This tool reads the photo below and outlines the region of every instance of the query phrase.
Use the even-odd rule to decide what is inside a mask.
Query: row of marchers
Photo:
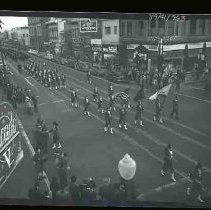
[[[40,83],[46,87],[48,87],[51,89],[62,89],[66,88],[66,79],[65,75],[61,75],[56,68],[52,69],[48,67],[44,62],[44,64],[36,63],[36,62],[32,60],[29,60],[24,63],[24,68],[27,74],[32,77],[34,78]]]

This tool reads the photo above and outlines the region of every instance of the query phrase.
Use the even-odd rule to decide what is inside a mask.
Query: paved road
[[[209,189],[211,186],[210,174],[211,170],[210,155],[211,145],[210,141],[211,137],[210,125],[211,121],[211,103],[209,98],[203,98],[202,94],[185,87],[179,92],[180,108],[180,120],[176,122],[166,118],[164,125],[158,124],[152,120],[155,105],[147,100],[144,103],[145,108],[144,121],[145,127],[142,129],[133,125],[134,113],[134,109],[133,105],[128,115],[128,123],[129,129],[127,132],[120,130],[116,126],[114,135],[111,135],[103,133],[103,117],[96,112],[96,105],[92,103],[91,111],[92,115],[90,118],[83,116],[81,108],[76,109],[71,108],[69,100],[70,96],[69,88],[74,87],[79,88],[79,96],[81,99],[87,94],[91,99],[93,87],[86,83],[86,74],[61,66],[61,71],[67,75],[68,89],[61,91],[51,91],[39,84],[33,79],[24,74],[20,75],[17,71],[14,63],[11,62],[11,68],[13,73],[11,77],[18,85],[30,87],[39,97],[39,109],[41,114],[50,128],[53,120],[57,119],[60,123],[60,128],[62,136],[62,144],[64,149],[70,157],[72,174],[76,174],[80,180],[88,176],[92,176],[99,185],[103,176],[110,176],[113,180],[117,180],[119,175],[117,169],[118,161],[123,157],[125,153],[129,153],[137,162],[137,172],[135,178],[137,189],[137,194],[141,200],[150,200],[169,201],[188,202],[185,192],[186,187],[190,184],[187,178],[186,174],[196,161],[200,161],[205,167],[205,184]],[[162,166],[163,148],[170,143],[174,147],[175,157],[176,179],[179,181],[173,186],[168,177],[163,177],[159,174]],[[32,129],[36,120],[36,116],[27,117],[23,108],[19,108],[18,112],[27,134],[33,145],[34,139]],[[108,82],[97,78],[93,78],[94,84],[98,86],[103,97],[106,99],[107,93]],[[48,166],[46,170],[47,175],[51,178],[55,172],[54,167],[54,160],[52,156],[48,162]],[[172,93],[170,95],[166,102],[166,116],[170,113]],[[23,166],[18,169],[24,173],[27,169],[27,164],[23,162]],[[136,93],[136,87],[133,86],[130,94],[132,98]],[[115,91],[122,90],[122,86],[115,85]],[[115,120],[118,120],[118,114],[115,114]],[[5,185],[5,189],[12,187]],[[149,90],[146,95],[152,94]]]

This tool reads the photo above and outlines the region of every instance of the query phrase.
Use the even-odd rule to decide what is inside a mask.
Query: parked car
[[[38,55],[38,51],[37,50],[29,49],[28,53],[36,55]]]

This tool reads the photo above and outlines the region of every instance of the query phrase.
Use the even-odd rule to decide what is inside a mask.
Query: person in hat
[[[124,103],[122,107],[121,107],[119,115],[120,115],[119,120],[119,128],[123,127],[122,126],[123,123],[123,125],[125,130],[127,130],[128,129],[126,125],[126,121],[125,120],[127,111],[126,106]]]
[[[108,178],[104,178],[103,181],[103,185],[99,188],[99,192],[98,193],[100,197],[101,200],[104,201],[108,201],[112,199],[112,188],[111,181],[110,177],[106,177]]]
[[[98,93],[98,89],[95,85],[95,88],[93,90],[93,101],[95,102],[97,99],[99,92]]]
[[[91,73],[88,69],[87,74],[87,83],[89,84],[93,83],[91,81]]]
[[[102,96],[99,96],[97,100],[98,112],[104,113],[103,112],[102,106],[103,100]]]
[[[76,90],[72,90],[71,95],[71,105],[77,107],[77,94]]]
[[[90,116],[90,112],[88,111],[89,105],[90,105],[89,100],[87,96],[85,96],[84,99],[84,115],[86,115]]]
[[[77,177],[75,176],[71,176],[71,181],[69,185],[69,194],[71,201],[76,202],[76,203],[80,201],[81,197],[80,191],[80,187],[77,183]]]
[[[109,127],[110,129],[110,133],[113,134],[112,120],[112,116],[111,109],[109,106],[104,113],[105,115],[105,122],[104,131],[107,132],[108,130]]]
[[[52,133],[53,139],[53,145],[52,149],[55,149],[56,148],[56,144],[58,149],[61,148],[60,139],[58,128],[58,124],[55,120],[53,123],[53,128],[48,132]]]
[[[156,104],[155,108],[156,112],[153,119],[154,121],[159,120],[160,123],[163,123],[163,120],[161,116],[162,108],[161,103],[159,98],[157,98],[155,104],[156,102]]]
[[[179,109],[178,100],[178,96],[176,95],[172,101],[172,107],[173,105],[172,112],[170,114],[171,119],[175,114],[177,121],[179,118],[178,113]]]
[[[135,121],[134,122],[136,125],[139,121],[139,123],[143,128],[143,123],[142,118],[143,112],[144,110],[142,101],[140,100],[137,105],[136,108]]]
[[[161,173],[163,176],[167,173],[165,172],[170,172],[171,178],[171,179],[174,183],[176,180],[174,176],[173,158],[173,151],[171,145],[168,145],[164,150],[164,162],[163,166],[161,170]]]
[[[112,95],[108,98],[110,98],[109,102],[109,106],[111,110],[112,108],[115,112],[116,110],[115,103],[116,99],[115,101],[115,97],[116,96]]]
[[[187,194],[190,195],[191,193],[195,193],[196,196],[198,201],[200,202],[204,202],[201,197],[202,191],[203,191],[202,180],[202,167],[201,163],[197,163],[194,168],[191,172],[190,174],[190,178],[192,182],[191,188],[187,188]]]
[[[108,97],[110,98],[113,93],[114,92],[112,83],[110,83],[108,87]]]

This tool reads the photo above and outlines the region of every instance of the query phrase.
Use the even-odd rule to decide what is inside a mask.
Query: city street
[[[144,111],[143,128],[134,125],[135,103],[132,99],[136,94],[138,90],[138,86],[132,85],[129,93],[132,107],[127,114],[127,119],[128,131],[124,131],[118,128],[119,111],[114,114],[115,126],[114,135],[103,132],[104,120],[104,115],[97,113],[97,106],[92,100],[92,95],[95,84],[106,101],[109,82],[100,78],[92,77],[93,86],[86,83],[86,74],[52,62],[33,56],[34,59],[45,62],[49,65],[53,67],[57,66],[58,70],[67,76],[67,89],[63,90],[55,90],[51,91],[37,82],[34,78],[30,77],[24,73],[20,74],[17,70],[17,64],[8,59],[7,62],[11,72],[10,78],[17,85],[30,88],[38,98],[40,114],[50,129],[54,120],[58,121],[61,138],[62,148],[68,155],[70,160],[71,174],[77,176],[80,181],[87,177],[93,177],[99,187],[102,183],[102,178],[109,176],[113,182],[118,180],[119,176],[118,167],[118,162],[127,152],[136,161],[137,167],[135,178],[136,193],[138,200],[146,201],[175,202],[190,202],[186,194],[186,188],[191,185],[187,174],[194,166],[197,162],[201,162],[204,167],[204,184],[206,188],[211,189],[211,164],[210,160],[211,156],[211,95],[203,93],[202,86],[186,85],[182,85],[181,89],[178,93],[179,103],[179,115],[180,119],[176,121],[168,118],[172,108],[172,99],[174,96],[174,86],[172,89],[166,101],[164,109],[164,125],[153,121],[153,118],[155,106],[154,102],[147,99],[144,100]],[[24,158],[1,191],[0,196],[11,198],[26,198],[28,188],[33,184],[34,170],[33,163],[30,157],[30,148],[27,144],[24,148]],[[174,164],[176,171],[177,183],[172,183],[169,176],[162,176],[160,172],[163,161],[164,149],[168,143],[172,145],[174,153]],[[20,119],[32,145],[36,145],[33,132],[38,115],[28,116],[24,107],[19,107],[17,112]],[[55,172],[55,160],[50,150],[50,154],[45,171],[50,181]],[[70,94],[71,88],[78,88],[79,108],[72,108],[70,104]],[[91,102],[91,117],[83,116],[83,97],[87,95]],[[122,91],[127,85],[120,85],[114,84],[114,92]],[[153,91],[147,90],[146,93],[147,97],[152,95]]]

